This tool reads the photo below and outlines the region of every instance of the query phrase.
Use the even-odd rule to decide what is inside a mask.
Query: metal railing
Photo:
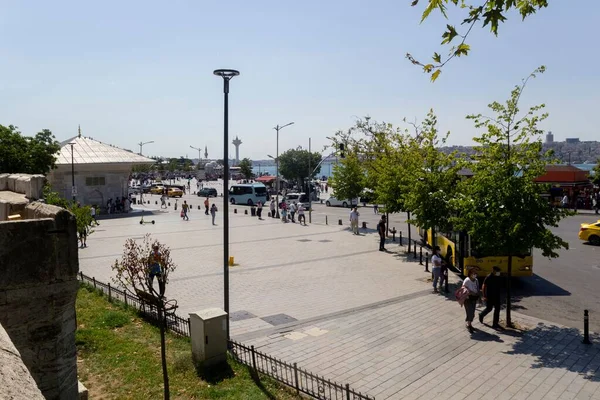
[[[101,291],[108,296],[109,301],[116,300],[123,302],[127,306],[135,308],[144,316],[155,321],[159,319],[156,308],[150,306],[139,299],[139,297],[131,295],[125,291],[119,288],[97,280],[93,277],[89,277],[81,272],[77,275],[78,280],[96,289]],[[166,329],[182,336],[190,337],[190,325],[189,318],[183,318],[173,313],[167,313],[166,318]]]
[[[230,352],[237,361],[251,367],[256,372],[261,373],[277,380],[296,390],[320,400],[374,400],[374,398],[356,391],[350,388],[349,384],[342,385],[310,372],[297,366],[297,363],[290,364],[282,360],[265,354],[255,350],[254,346],[247,346],[230,340]]]
[[[250,367],[255,371],[270,377],[286,385],[295,389],[298,393],[302,392],[319,400],[374,400],[374,398],[351,389],[349,384],[342,385],[298,367],[296,363],[291,364],[255,350],[253,346],[247,346],[230,340],[228,344],[230,353],[237,361]],[[77,275],[78,280],[108,295],[109,301],[116,300],[136,309],[144,316],[156,321],[158,317],[155,308],[149,306],[138,298],[118,288],[89,277],[81,272]],[[190,337],[190,320],[174,314],[167,314],[167,329],[182,336]]]

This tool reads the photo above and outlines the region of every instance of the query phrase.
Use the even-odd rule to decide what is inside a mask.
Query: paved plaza
[[[358,236],[352,235],[348,228],[346,210],[332,210],[317,204],[311,225],[285,224],[270,218],[260,221],[244,213],[247,207],[237,206],[238,214],[230,213],[230,255],[235,257],[236,266],[230,268],[231,335],[234,340],[255,346],[258,350],[302,367],[381,399],[600,399],[600,356],[596,345],[582,345],[579,331],[515,313],[515,320],[526,330],[498,332],[476,322],[477,333],[470,335],[464,327],[464,309],[447,297],[432,294],[429,274],[396,243],[388,243],[388,253],[379,252],[376,234],[373,228]],[[88,248],[80,250],[80,269],[86,274],[108,282],[112,275],[110,266],[121,254],[123,244],[128,237],[139,238],[148,233],[171,247],[178,269],[171,275],[167,296],[178,300],[181,315],[211,307],[223,307],[222,207],[220,199],[216,199],[219,210],[216,227],[197,207],[203,201],[195,196],[185,196],[194,207],[189,221],[182,221],[174,207],[144,218],[156,220],[156,225],[141,225],[136,217],[103,220],[88,240]],[[371,229],[378,217],[366,209],[364,215]],[[325,214],[331,214],[327,226],[324,222]],[[159,196],[152,196],[152,209]],[[452,285],[460,280],[452,275]],[[600,342],[600,338],[593,336],[592,341]],[[400,226],[400,218],[392,224]],[[336,225],[339,217],[344,225]]]

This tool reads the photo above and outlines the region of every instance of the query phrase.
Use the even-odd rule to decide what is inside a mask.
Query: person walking
[[[182,205],[182,217],[187,221],[189,221],[188,213],[189,205],[188,205],[186,200],[185,199]]]
[[[159,284],[159,293],[164,293],[164,286],[165,282],[162,278],[162,256],[159,250],[159,245],[153,245],[153,248],[148,258],[148,282],[150,287],[153,287],[153,281],[156,276]]]
[[[305,227],[306,225],[305,214],[305,210],[301,202],[298,207],[298,219],[299,223],[302,223]]]
[[[204,202],[205,211],[205,215],[209,215],[209,199],[207,196]]]
[[[293,223],[295,223],[295,215],[297,208],[296,203],[294,202],[291,203],[289,207],[289,211],[292,224]]]
[[[378,205],[376,204],[374,204],[373,207],[374,214],[378,214],[379,213],[378,210]]]
[[[377,226],[378,233],[380,238],[379,251],[386,251],[385,246],[384,248],[385,243],[386,225],[386,216],[382,215],[380,220]]]
[[[476,305],[479,298],[479,283],[477,279],[477,273],[474,268],[468,271],[468,277],[464,279],[462,287],[468,289],[468,297],[465,299],[464,304],[466,315],[466,326],[470,333],[473,333],[474,331],[472,324],[475,314]]]
[[[99,224],[96,218],[96,209],[94,205],[92,205],[90,210],[92,218],[92,222],[95,223],[96,226],[100,225]]]
[[[500,329],[499,321],[501,305],[502,280],[499,266],[494,266],[492,271],[485,279],[482,286],[482,290],[483,298],[486,303],[486,308],[479,315],[479,320],[483,325],[485,316],[494,310],[492,328],[496,329]]]
[[[442,259],[439,254],[440,250],[440,246],[434,246],[433,253],[431,259],[433,280],[432,284],[433,288],[433,293],[438,293],[437,285],[441,275],[442,263]],[[441,284],[440,287],[441,290]]]
[[[288,222],[287,217],[287,208],[282,206],[281,213],[281,218],[282,222],[286,223]]]
[[[262,213],[263,203],[259,200],[257,203],[257,211],[256,209],[257,216],[259,220],[262,220],[262,216],[261,218]]]
[[[165,208],[166,209],[167,207],[166,198],[167,200],[166,195],[162,194],[161,197],[161,209]]]
[[[565,194],[561,200],[562,208],[568,208],[569,202],[568,196]]]
[[[273,199],[272,198],[269,206],[271,219],[272,218],[275,218],[275,213],[276,209],[275,200]]]
[[[360,216],[359,212],[357,211],[357,207],[355,207],[351,210],[349,218],[351,227],[353,234],[358,235],[359,233],[358,227],[359,223],[358,217]]]
[[[216,205],[213,203],[210,209],[210,213],[212,217],[212,225],[216,225],[215,222],[216,212],[218,211]]]

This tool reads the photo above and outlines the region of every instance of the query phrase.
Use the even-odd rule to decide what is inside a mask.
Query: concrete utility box
[[[228,314],[222,310],[217,308],[211,308],[194,313],[190,313],[190,333],[192,345],[192,352],[194,361],[204,366],[211,366],[226,361],[227,344],[226,329],[226,325]]]

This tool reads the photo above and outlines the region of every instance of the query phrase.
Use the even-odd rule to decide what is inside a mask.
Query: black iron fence
[[[119,288],[106,283],[101,282],[92,277],[88,277],[80,271],[78,275],[78,280],[93,287],[107,295],[110,301],[115,300],[122,301],[125,305],[136,308],[144,316],[153,320],[158,320],[158,314],[156,308],[145,303],[139,297],[134,296]],[[166,318],[166,325],[167,329],[177,334],[188,337],[190,336],[190,325],[189,318],[183,318],[173,313],[167,313]]]
[[[350,388],[349,384],[343,385],[329,380],[298,367],[296,363],[291,364],[255,350],[254,346],[249,347],[230,340],[230,352],[237,361],[249,366],[255,371],[269,376],[293,388],[299,393],[307,394],[317,399],[328,400],[374,400],[374,398],[356,391]]]
[[[296,390],[320,400],[374,400],[374,398],[351,389],[349,384],[342,385],[298,367],[296,363],[291,364],[255,350],[253,346],[248,346],[229,340],[230,353],[237,361],[250,367],[256,372],[266,375]],[[137,297],[109,284],[101,282],[80,272],[78,276],[78,280],[106,294],[110,300],[116,300],[135,308],[144,316],[154,320],[158,320],[158,315],[155,309],[146,304]],[[173,313],[167,315],[167,329],[185,337],[190,337],[190,321]]]

